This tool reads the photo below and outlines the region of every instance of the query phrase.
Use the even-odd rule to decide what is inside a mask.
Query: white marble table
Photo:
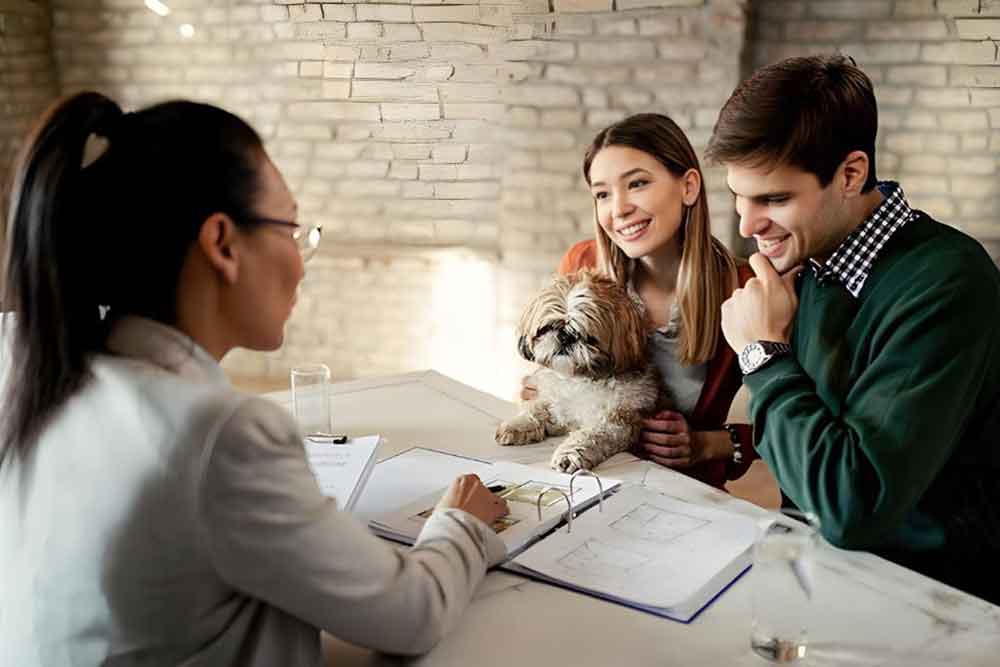
[[[498,667],[545,665],[669,665],[727,667],[767,664],[749,650],[750,570],[688,626],[502,572],[490,572],[457,629],[428,654],[412,662],[423,665]],[[805,665],[907,666],[1000,665],[1000,608],[867,553],[842,551],[823,545],[817,561],[815,618],[810,619],[810,649]],[[333,385],[332,405],[335,430],[353,435],[380,433],[387,438],[380,459],[417,445],[455,451],[479,458],[514,460],[527,464],[547,462],[553,441],[530,447],[501,448],[492,441],[497,422],[515,413],[514,405],[430,371]],[[674,496],[752,516],[764,516],[766,511],[680,474],[622,454],[611,461],[608,475],[665,489]],[[401,661],[339,642],[335,647],[335,665],[396,664]],[[281,404],[289,403],[287,391],[267,395]]]

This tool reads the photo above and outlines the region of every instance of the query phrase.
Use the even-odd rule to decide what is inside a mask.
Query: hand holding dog
[[[758,341],[789,342],[790,331],[798,306],[798,300],[794,282],[803,267],[797,267],[780,276],[769,261],[761,253],[754,253],[749,261],[756,277],[749,279],[743,288],[736,289],[722,305],[722,329],[727,342],[738,355],[748,344]]]
[[[642,452],[654,462],[667,467],[681,469],[689,468],[701,462],[718,458],[726,458],[732,454],[727,432],[722,431],[717,438],[712,438],[713,432],[692,431],[684,416],[680,412],[666,410],[658,412],[650,418],[643,420],[638,444]]]

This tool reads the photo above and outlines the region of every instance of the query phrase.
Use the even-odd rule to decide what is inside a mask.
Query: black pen
[[[318,442],[337,444],[346,444],[348,439],[347,434],[336,434],[321,432],[315,432],[317,433],[312,433],[306,436],[307,439]]]

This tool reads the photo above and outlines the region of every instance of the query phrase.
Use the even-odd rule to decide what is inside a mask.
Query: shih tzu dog
[[[538,442],[549,436],[568,435],[552,454],[551,467],[566,472],[592,468],[619,452],[626,451],[638,437],[642,420],[664,404],[663,392],[655,366],[647,361],[645,342],[646,338],[643,315],[626,290],[611,280],[586,271],[566,277],[558,277],[528,305],[518,325],[519,351],[524,358],[544,366],[533,375],[537,383],[537,398],[523,403],[519,415],[498,425],[495,438],[500,445],[521,445]]]

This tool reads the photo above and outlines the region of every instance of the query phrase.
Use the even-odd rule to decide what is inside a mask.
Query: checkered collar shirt
[[[915,212],[910,208],[898,183],[890,181],[879,182],[878,187],[885,199],[864,222],[847,236],[824,265],[812,258],[810,260],[818,285],[824,285],[836,282],[842,285],[854,298],[858,297],[882,248],[897,230],[916,217]]]

